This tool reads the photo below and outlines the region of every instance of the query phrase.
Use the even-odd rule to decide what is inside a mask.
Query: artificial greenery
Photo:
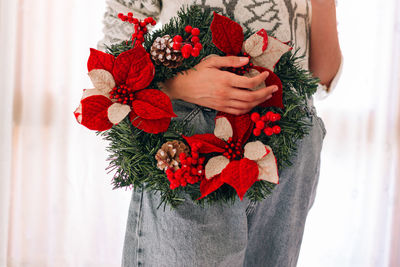
[[[161,198],[160,206],[168,204],[175,207],[183,202],[188,196],[199,204],[219,202],[233,202],[237,200],[236,193],[232,187],[225,185],[201,200],[195,200],[200,196],[199,183],[193,185],[189,184],[185,187],[179,187],[173,190],[169,189],[169,182],[164,172],[157,168],[154,156],[163,143],[172,140],[179,140],[183,141],[182,134],[189,136],[196,132],[178,118],[172,121],[167,133],[151,134],[142,131],[132,125],[127,117],[120,124],[113,126],[110,130],[100,133],[109,143],[108,148],[110,165],[109,170],[114,172],[113,184],[114,188],[131,186],[135,189],[139,188],[160,194]],[[274,71],[281,80],[283,85],[283,99],[284,109],[273,107],[265,108],[257,107],[253,110],[264,115],[268,110],[282,115],[279,124],[283,130],[277,135],[267,136],[263,134],[258,137],[252,135],[248,141],[258,140],[271,146],[277,160],[279,172],[291,164],[290,160],[296,152],[297,142],[307,134],[311,125],[308,117],[307,100],[316,91],[318,79],[313,78],[309,71],[302,69],[298,63],[303,59],[296,51],[285,53],[275,67]],[[183,61],[182,67],[174,68],[168,68],[161,65],[155,65],[155,76],[148,88],[158,88],[158,84],[196,66],[202,58],[210,54],[225,55],[213,44],[210,28],[213,17],[212,10],[204,10],[196,6],[183,7],[176,16],[161,28],[145,38],[144,46],[148,52],[155,39],[169,33],[171,37],[178,34],[184,36],[186,24],[200,29],[200,39],[203,46],[199,57],[191,57]],[[252,201],[260,201],[270,194],[275,185],[265,181],[257,181],[247,192],[247,197]],[[116,56],[125,51],[131,49],[132,40],[108,47],[108,53]],[[245,32],[245,39],[253,33]]]

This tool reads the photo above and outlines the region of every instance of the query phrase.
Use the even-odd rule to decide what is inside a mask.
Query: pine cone
[[[165,171],[169,168],[174,168],[175,170],[179,169],[179,162],[180,164],[179,155],[182,153],[187,153],[189,152],[189,148],[182,142],[180,141],[174,140],[164,143],[162,146],[157,152],[157,153],[155,157],[157,161],[157,166],[160,170],[164,170]]]
[[[184,58],[179,50],[173,50],[173,39],[169,35],[165,35],[162,37],[157,37],[152,46],[150,52],[152,58],[157,65],[163,65],[170,68],[175,68],[181,65]]]

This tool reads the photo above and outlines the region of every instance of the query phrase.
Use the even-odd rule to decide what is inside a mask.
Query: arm
[[[239,67],[248,64],[248,57],[227,56],[227,57],[214,56],[206,59],[201,62],[192,69],[177,75],[163,84],[163,89],[171,98],[178,99],[228,113],[238,115],[246,113],[259,104],[272,97],[272,93],[278,90],[277,85],[262,88],[255,91],[249,90],[264,82],[269,72],[264,72],[252,78],[241,76],[225,71],[221,70],[222,67]]]
[[[272,93],[277,90],[277,86],[271,86],[255,91],[249,91],[244,89],[251,89],[262,83],[267,77],[267,72],[258,75],[252,78],[243,77],[225,71],[219,70],[223,67],[238,67],[248,64],[248,58],[241,62],[239,57],[220,57],[216,56],[203,61],[194,68],[197,70],[188,70],[183,74],[179,74],[163,84],[163,91],[167,93],[171,98],[179,99],[218,110],[233,114],[243,114],[248,112],[255,106],[272,97]],[[107,0],[107,10],[104,21],[104,30],[105,36],[103,40],[99,42],[99,48],[104,50],[106,45],[120,42],[129,39],[132,32],[132,26],[119,20],[118,13],[125,13],[132,12],[136,18],[142,19],[148,16],[152,16],[157,20],[161,11],[161,0]]]
[[[336,25],[336,15],[335,0],[311,0],[312,6],[311,38],[310,65],[310,69],[315,77],[319,77],[322,84],[328,87],[338,71],[341,61],[341,53],[338,39],[338,35]]]

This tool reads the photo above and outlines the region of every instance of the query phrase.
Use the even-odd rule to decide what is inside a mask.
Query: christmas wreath
[[[147,26],[157,23],[151,17],[141,20],[134,18],[132,13],[118,15],[120,19],[133,25],[132,39],[107,47],[107,53],[91,49],[87,67],[95,89],[84,90],[80,105],[74,113],[78,122],[90,129],[95,130],[109,142],[108,150],[110,163],[109,170],[115,174],[112,180],[114,188],[127,187],[140,188],[161,194],[161,204],[169,204],[174,207],[182,203],[188,196],[198,204],[234,201],[245,196],[252,201],[259,201],[268,196],[279,181],[279,171],[290,164],[290,158],[296,150],[296,142],[308,132],[310,126],[306,106],[307,100],[316,90],[318,81],[308,71],[301,68],[298,63],[302,59],[288,44],[274,38],[272,33],[262,29],[256,32],[244,32],[241,26],[226,16],[194,6],[182,8],[174,19],[149,35]],[[201,60],[210,55],[232,55],[249,57],[249,64],[240,68],[225,68],[230,72],[251,77],[265,71],[269,72],[265,85],[278,85],[278,91],[268,100],[253,109],[250,113],[238,116],[217,112],[214,133],[194,134],[196,130],[185,120],[176,116],[169,98],[160,88],[163,82],[197,65]]]

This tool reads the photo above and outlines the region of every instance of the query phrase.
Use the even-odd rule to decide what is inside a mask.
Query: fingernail
[[[278,91],[278,87],[276,86],[274,86],[273,89],[272,93],[273,92],[274,92]]]
[[[248,57],[240,57],[240,62],[247,62],[249,60]]]

